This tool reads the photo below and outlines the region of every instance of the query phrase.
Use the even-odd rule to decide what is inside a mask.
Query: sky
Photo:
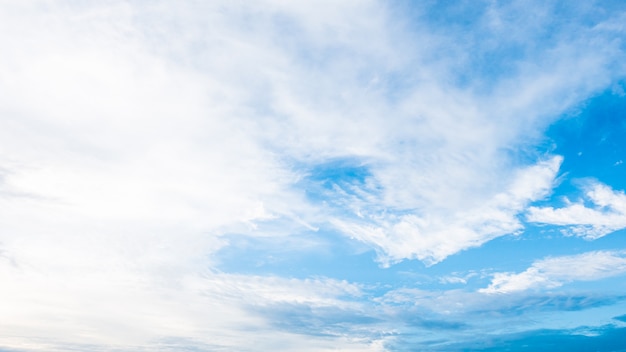
[[[0,352],[71,351],[543,351],[626,351],[626,4],[622,1],[423,1],[327,0],[305,1],[41,0],[0,2]]]

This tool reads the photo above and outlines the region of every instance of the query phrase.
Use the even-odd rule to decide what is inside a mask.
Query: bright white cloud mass
[[[573,344],[603,351],[626,349],[622,340],[626,310],[625,258],[626,198],[626,114],[626,5],[619,1],[578,4],[556,1],[398,2],[366,1],[104,1],[37,0],[0,2],[0,318],[0,351],[407,351],[499,350],[498,340],[512,350],[524,345],[540,350],[592,328],[596,334]]]

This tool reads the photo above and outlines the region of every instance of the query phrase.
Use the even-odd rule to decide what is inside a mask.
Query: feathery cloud
[[[617,191],[606,185],[599,183],[594,183],[588,186],[588,190],[585,194],[588,199],[594,206],[589,208],[582,203],[571,203],[562,208],[546,207],[529,207],[527,217],[528,221],[544,224],[556,225],[565,227],[565,233],[569,235],[579,236],[591,240],[599,238],[618,230],[626,228],[626,196],[623,191]]]
[[[607,251],[596,251],[576,255],[548,258],[534,262],[531,267],[520,273],[496,273],[489,287],[479,290],[484,293],[507,293],[531,289],[548,288],[555,288],[572,281],[592,281],[623,274],[626,270],[626,256],[623,252]]]

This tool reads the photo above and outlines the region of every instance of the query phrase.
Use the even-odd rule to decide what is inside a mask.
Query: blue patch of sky
[[[364,198],[379,196],[382,190],[374,180],[368,161],[355,158],[337,158],[302,170],[307,175],[296,186],[304,190],[307,197],[313,203],[321,203],[331,214],[346,218],[359,217],[358,210],[362,207],[366,207],[371,202]],[[376,209],[363,209],[367,211]]]
[[[337,158],[337,159],[325,162],[325,163],[313,166],[309,169],[307,180],[312,183],[319,183],[325,188],[330,189],[332,184],[341,182],[344,183],[364,183],[368,177],[371,177],[371,173],[365,162],[359,160],[354,158]]]
[[[622,83],[590,100],[579,114],[561,120],[549,128],[547,135],[553,141],[556,147],[553,152],[565,156],[561,171],[567,174],[567,180],[591,177],[618,189],[626,189],[626,164],[626,142],[626,94],[624,94]],[[570,185],[566,182],[561,185],[567,189]]]
[[[453,271],[463,268],[470,268],[476,270],[485,269],[486,272],[517,271],[523,271],[535,261],[550,256],[562,256],[580,254],[589,251],[619,249],[626,248],[626,230],[621,230],[593,241],[571,236],[565,236],[560,232],[560,228],[553,226],[537,226],[528,223],[523,233],[519,235],[508,235],[500,237],[486,243],[479,247],[469,249],[451,256],[441,263],[436,264],[433,268],[442,268],[442,271],[448,270]]]
[[[509,351],[513,352],[518,351],[564,351],[573,352],[577,351],[584,352],[592,351],[601,352],[615,352],[626,351],[626,328],[616,328],[610,324],[593,332],[589,331],[589,333],[599,334],[595,336],[589,336],[580,331],[562,330],[538,330],[504,336],[494,337],[490,336],[482,341],[478,341],[468,345],[454,346],[448,346],[448,351]]]
[[[555,314],[563,320],[570,320],[565,326],[572,325],[572,315],[588,313],[585,311],[558,312],[564,308],[558,303],[557,311],[552,311],[547,307],[540,307],[546,311],[541,314],[532,314],[533,310],[532,306],[521,307],[520,311],[506,311],[490,310],[483,313],[474,311],[470,319],[466,320],[472,324],[450,322],[442,321],[442,326],[426,324],[425,326],[415,325],[400,334],[386,346],[391,351],[604,351],[622,351],[626,346],[626,342],[623,338],[626,329],[623,325],[617,325],[610,322],[594,326],[585,324],[583,320],[577,319],[584,324],[570,327],[555,328],[544,324]],[[504,316],[510,317],[518,314],[530,315],[530,318],[508,319],[509,323],[493,325],[494,317],[499,316],[494,321],[503,321]]]
[[[357,283],[363,286],[366,295],[378,296],[392,289],[400,287],[413,287],[430,288],[445,287],[439,281],[439,277],[449,273],[437,268],[427,268],[419,261],[405,261],[388,268],[381,268],[376,261],[376,252],[366,247],[356,250],[354,241],[338,233],[320,231],[315,233],[294,235],[293,241],[307,240],[302,237],[308,237],[312,240],[324,242],[329,245],[305,249],[285,244],[286,238],[255,238],[248,236],[234,235],[226,237],[231,244],[217,253],[214,259],[218,261],[217,268],[225,272],[258,275],[272,275],[302,279],[314,277],[325,277]]]

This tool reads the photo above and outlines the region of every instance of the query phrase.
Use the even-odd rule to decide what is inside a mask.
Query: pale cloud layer
[[[588,190],[585,194],[586,198],[594,207],[589,207],[584,204],[583,201],[572,203],[568,201],[568,205],[562,208],[546,207],[529,207],[528,212],[527,219],[532,222],[554,225],[565,226],[564,234],[578,236],[592,240],[602,237],[612,232],[626,228],[626,196],[623,191],[617,191],[606,185],[599,183],[593,183],[588,186]]]
[[[576,255],[548,258],[534,262],[531,267],[520,273],[495,273],[490,286],[479,291],[485,293],[508,293],[532,289],[551,288],[559,287],[566,283],[574,281],[592,281],[619,275],[626,273],[626,256],[624,252],[604,251],[596,251]]]
[[[205,349],[230,350],[250,350],[267,349],[287,351],[299,350],[314,351],[337,350],[380,351],[380,339],[372,339],[355,331],[350,338],[343,333],[328,328],[322,338],[275,331],[265,316],[253,312],[278,306],[299,307],[309,310],[348,310],[361,315],[364,308],[354,300],[362,294],[358,286],[342,281],[327,279],[313,279],[301,280],[272,277],[249,276],[207,272],[201,275],[183,275],[171,272],[165,266],[150,275],[137,269],[113,263],[101,263],[108,266],[99,268],[75,266],[69,269],[49,264],[45,268],[14,265],[0,267],[1,281],[12,283],[5,286],[2,293],[2,301],[12,303],[0,306],[0,313],[4,318],[0,324],[3,333],[0,341],[5,348],[26,348],[32,351],[63,351],[73,346],[78,349],[101,350],[121,349],[126,350],[162,350],[168,339],[187,340]],[[242,332],[246,340],[242,344]]]

